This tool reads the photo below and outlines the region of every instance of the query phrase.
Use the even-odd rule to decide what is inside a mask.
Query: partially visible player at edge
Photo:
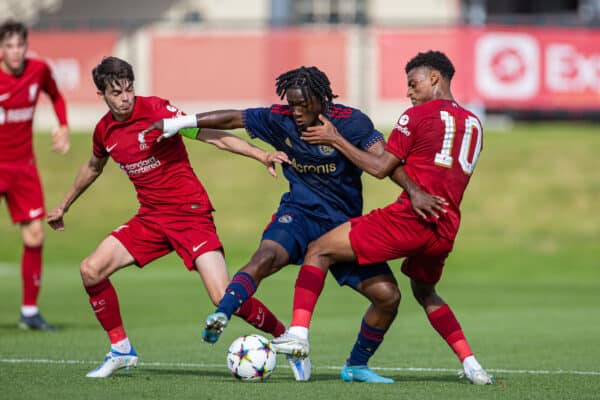
[[[349,143],[324,116],[319,117],[324,125],[308,128],[302,138],[309,143],[330,145],[344,154],[362,169],[380,179],[386,177],[402,165],[407,175],[425,191],[442,197],[448,201],[447,212],[438,219],[422,220],[414,213],[409,196],[404,192],[397,201],[382,209],[377,209],[364,216],[355,218],[327,233],[310,245],[301,274],[307,265],[325,272],[335,263],[358,260],[362,265],[405,257],[401,271],[410,278],[413,295],[423,308],[431,324],[454,351],[463,365],[464,374],[473,384],[491,384],[495,380],[477,362],[458,322],[450,308],[436,292],[436,285],[440,279],[446,258],[452,250],[460,222],[460,204],[482,148],[483,132],[479,119],[472,113],[457,104],[451,93],[451,82],[455,69],[446,55],[437,50],[417,54],[405,67],[408,84],[407,95],[414,106],[402,114],[392,132],[384,153],[377,155],[365,152]],[[305,310],[294,306],[292,325],[307,328]],[[324,274],[309,274],[306,279],[322,282]],[[297,342],[298,347],[308,349],[308,342]],[[318,299],[315,295],[310,306],[311,314]],[[296,290],[295,297],[304,296],[303,290]]]
[[[75,201],[101,174],[110,156],[116,161],[135,186],[140,208],[135,216],[113,231],[80,266],[82,281],[97,319],[109,336],[111,348],[104,361],[98,368],[88,373],[86,377],[99,378],[109,377],[117,369],[137,365],[138,357],[126,334],[121,317],[117,295],[109,279],[112,274],[120,269],[134,264],[141,268],[152,261],[175,250],[189,270],[198,272],[212,301],[216,304],[222,296],[229,281],[221,243],[217,234],[212,215],[213,207],[203,186],[192,170],[184,144],[180,136],[156,145],[155,140],[158,133],[142,134],[142,130],[158,118],[169,117],[183,114],[163,98],[135,96],[133,68],[126,61],[113,57],[106,57],[93,70],[93,79],[99,95],[110,109],[96,125],[93,137],[93,151],[89,161],[81,167],[73,185],[60,204],[48,214],[48,222],[53,229],[64,230],[63,217]],[[284,153],[268,153],[228,133],[202,129],[197,135],[197,139],[229,151],[259,160],[275,175],[274,164],[288,161]],[[235,313],[257,328],[277,337],[286,329],[263,304],[253,298]]]
[[[288,104],[242,110],[220,110],[160,121],[151,128],[164,129],[164,137],[170,137],[182,127],[205,127],[225,129],[246,128],[250,136],[260,138],[278,150],[286,151],[293,164],[283,166],[284,174],[290,185],[289,191],[283,195],[278,209],[264,231],[260,244],[248,263],[235,274],[215,313],[207,318],[203,335],[207,342],[216,342],[234,310],[254,293],[262,280],[289,264],[301,264],[309,243],[331,229],[362,213],[362,171],[339,152],[328,146],[311,145],[301,140],[301,134],[308,127],[319,123],[318,115],[322,113],[327,115],[347,140],[369,153],[380,154],[384,151],[385,142],[381,133],[375,130],[370,119],[359,110],[333,103],[334,96],[328,77],[316,67],[302,67],[281,74],[276,80],[276,94]],[[375,352],[396,315],[399,298],[397,284],[387,264],[381,263],[366,268],[353,263],[334,265],[331,270],[339,284],[349,286],[370,300],[371,304],[364,315],[359,334],[346,366],[342,370],[342,378],[347,381],[361,381],[377,383],[392,383],[391,379],[379,376],[366,365]],[[314,273],[324,280],[325,274],[319,269],[314,269],[299,276],[295,289],[305,294],[295,299],[295,304],[301,308],[314,291],[311,279],[306,276]],[[288,359],[296,380],[309,380],[311,373],[311,361],[302,354],[291,354]],[[290,334],[307,339],[308,331],[304,329],[292,329]],[[282,345],[276,337],[272,342],[276,349]]]
[[[43,220],[45,214],[44,197],[33,148],[32,138],[33,134],[32,125],[35,110],[41,91],[48,93],[60,126],[52,132],[52,150],[63,155],[69,150],[69,132],[65,100],[58,89],[49,67],[44,61],[27,57],[28,41],[28,30],[23,23],[9,20],[0,25],[0,199],[5,196],[13,223],[19,223],[24,246],[21,265],[22,289],[22,303],[19,327],[23,329],[32,329],[50,331],[56,329],[45,322],[38,309],[38,298],[41,286],[42,270],[42,250],[44,241]]]

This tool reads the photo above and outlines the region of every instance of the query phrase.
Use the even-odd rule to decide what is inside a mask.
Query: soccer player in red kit
[[[55,330],[52,326],[46,323],[38,308],[38,297],[41,283],[42,263],[42,250],[44,239],[42,219],[45,215],[44,196],[33,150],[32,135],[33,116],[41,91],[47,93],[51,100],[60,125],[52,134],[52,150],[64,155],[69,149],[69,134],[65,101],[58,89],[49,67],[44,61],[26,57],[28,31],[25,25],[19,22],[9,20],[0,25],[0,199],[5,196],[13,223],[20,223],[24,246],[21,266],[22,286],[22,305],[19,325],[22,329]]]
[[[429,51],[417,55],[407,63],[408,96],[414,105],[402,114],[392,132],[383,154],[378,156],[361,150],[344,139],[326,118],[321,117],[323,125],[308,128],[303,137],[308,143],[329,145],[339,150],[364,171],[381,179],[393,174],[405,189],[397,201],[382,209],[377,209],[366,215],[352,219],[325,234],[310,245],[300,274],[305,274],[313,280],[313,286],[296,289],[295,298],[302,298],[303,302],[295,302],[291,326],[306,325],[306,314],[311,315],[324,284],[325,273],[315,274],[314,270],[327,271],[333,263],[357,260],[361,264],[370,264],[405,257],[401,271],[410,278],[413,294],[424,310],[431,324],[455,352],[463,366],[465,376],[474,384],[492,384],[494,379],[477,362],[460,326],[451,309],[434,289],[441,276],[445,261],[453,247],[460,221],[460,203],[481,151],[483,130],[479,118],[456,103],[449,88],[455,69],[446,55],[438,51]],[[417,187],[447,200],[444,212],[433,218],[422,218],[413,210],[409,194]],[[308,350],[308,344],[298,340],[295,351]],[[341,373],[352,374],[352,369],[347,367]],[[400,172],[411,179],[402,179]]]
[[[171,140],[155,143],[159,132],[142,133],[143,129],[158,119],[182,114],[166,100],[156,97],[134,96],[134,73],[130,64],[116,57],[107,57],[93,69],[93,78],[99,94],[110,109],[96,126],[93,137],[93,151],[89,161],[82,166],[73,185],[59,206],[48,213],[48,223],[55,229],[64,230],[63,217],[72,204],[99,177],[110,155],[128,176],[136,190],[140,208],[134,217],[114,230],[80,266],[82,280],[97,318],[108,335],[111,343],[111,350],[98,368],[88,373],[86,377],[101,378],[108,377],[117,369],[136,365],[138,357],[125,332],[121,318],[116,292],[108,278],[117,270],[134,264],[141,268],[153,260],[175,250],[190,271],[197,271],[204,282],[211,299],[216,305],[223,295],[229,281],[221,244],[212,219],[213,207],[203,186],[192,170],[183,141],[179,135]],[[195,129],[193,137],[223,149],[259,160],[274,174],[274,162],[288,161],[284,153],[268,153],[235,136],[224,132],[205,129],[199,131]],[[276,336],[281,335],[286,328],[259,300],[253,299],[235,313],[257,328]]]

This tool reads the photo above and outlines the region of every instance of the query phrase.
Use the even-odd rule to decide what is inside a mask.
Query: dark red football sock
[[[473,354],[467,341],[464,335],[461,327],[450,307],[447,304],[426,315],[433,327],[448,344],[453,350],[461,362],[467,357]]]
[[[253,326],[275,337],[279,336],[285,332],[285,327],[270,310],[261,302],[253,297],[252,297],[242,304],[242,306],[234,313]]]
[[[89,296],[89,300],[92,307],[98,320],[104,329],[109,335],[111,343],[116,343],[126,337],[123,327],[118,299],[116,292],[110,281],[107,279],[93,286],[84,287]]]
[[[37,306],[37,301],[39,294],[41,283],[42,257],[42,246],[36,247],[30,247],[25,245],[23,251],[21,268],[22,284],[22,306]]]
[[[302,265],[296,281],[293,305],[293,316],[290,326],[299,326],[309,328],[312,315],[318,299],[324,286],[326,276],[326,272],[317,267],[309,265]]]

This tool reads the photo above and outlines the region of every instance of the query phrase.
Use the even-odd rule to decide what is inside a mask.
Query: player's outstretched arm
[[[64,215],[75,201],[96,179],[102,172],[105,165],[108,159],[108,157],[99,158],[93,155],[92,155],[89,161],[81,167],[77,176],[70,190],[69,190],[60,204],[49,212],[47,216],[47,223],[55,230],[64,230],[64,223],[63,219]]]
[[[225,129],[236,129],[244,127],[243,114],[243,110],[219,110],[209,112],[164,119],[157,121],[143,131],[143,134],[155,129],[164,133],[158,137],[157,142],[175,135],[181,130],[187,128],[202,128]]]
[[[447,213],[446,209],[444,207],[448,205],[448,203],[443,197],[430,194],[424,191],[407,175],[402,166],[398,166],[390,176],[393,181],[404,189],[410,197],[412,208],[418,215],[424,219],[426,219],[431,216],[437,219],[441,215],[438,213]]]
[[[198,132],[196,139],[213,145],[220,149],[245,156],[257,160],[266,166],[269,172],[273,177],[277,176],[275,169],[275,163],[291,163],[286,153],[279,151],[270,153],[257,147],[237,136],[223,131],[203,128]]]
[[[319,115],[322,125],[308,127],[306,131],[302,133],[301,138],[307,142],[313,144],[326,144],[335,148],[341,152],[356,165],[368,173],[380,179],[382,179],[387,176],[400,164],[400,160],[390,153],[385,151],[378,152],[364,151],[358,148],[348,141],[338,132],[336,127],[323,115]]]

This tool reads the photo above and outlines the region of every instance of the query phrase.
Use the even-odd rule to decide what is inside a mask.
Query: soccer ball
[[[276,366],[276,353],[271,347],[269,340],[257,334],[252,334],[237,338],[230,346],[228,350],[227,361],[228,368],[236,378],[245,381],[262,381],[269,378]]]

